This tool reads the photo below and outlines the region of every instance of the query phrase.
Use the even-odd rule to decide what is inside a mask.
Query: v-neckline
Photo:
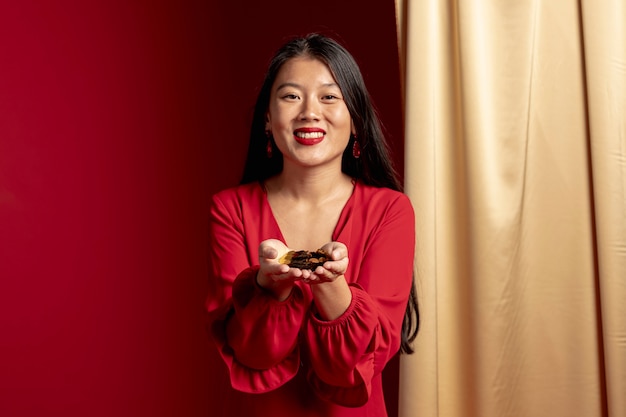
[[[353,201],[355,198],[357,187],[361,187],[358,180],[353,180],[354,185],[351,194],[342,208],[336,224],[333,229],[331,240],[335,241],[339,240],[341,230],[339,230],[340,226],[345,223],[344,220],[347,215],[348,217],[348,209],[353,205]],[[264,184],[259,183],[263,196],[263,203],[267,209],[274,227],[278,233],[278,237],[285,245],[289,246],[289,245],[285,238],[270,204],[268,198],[267,191]]]

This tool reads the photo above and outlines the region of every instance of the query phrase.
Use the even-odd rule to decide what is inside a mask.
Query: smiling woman
[[[418,314],[412,275],[415,240],[413,207],[402,191],[387,150],[386,141],[356,62],[347,50],[330,38],[315,34],[285,43],[272,60],[256,104],[245,171],[242,185],[215,193],[210,211],[210,288],[206,303],[212,337],[231,375],[223,415],[271,416],[387,416],[382,385],[382,371],[399,350],[409,352],[417,332]],[[325,255],[320,263],[289,264],[281,260],[287,255],[317,250]]]
[[[340,172],[342,155],[354,130],[351,117],[340,89],[328,67],[321,61],[314,58],[302,57],[291,59],[284,64],[278,73],[274,84],[278,87],[272,88],[267,116],[266,131],[269,137],[273,136],[275,144],[283,156],[284,163],[283,170],[297,175],[298,166],[317,167]]]
[[[206,234],[210,193],[239,182],[244,161],[238,150],[247,140],[248,110],[268,55],[267,47],[283,41],[285,34],[322,30],[344,39],[361,63],[401,164],[402,136],[398,71],[393,2],[383,1],[360,8],[358,1],[301,3],[290,0],[230,2],[158,0],[150,2],[131,0],[32,0],[20,2],[0,1],[0,359],[0,416],[150,416],[157,417],[222,415],[216,410],[226,397],[220,384],[226,368],[214,349],[209,355],[201,308],[207,291]],[[392,377],[386,387],[391,411],[397,398]],[[261,147],[264,155],[267,141],[261,124]],[[364,25],[376,25],[376,31],[363,31]],[[276,148],[272,161],[282,158]]]

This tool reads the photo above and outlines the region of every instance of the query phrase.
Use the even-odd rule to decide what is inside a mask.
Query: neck
[[[286,165],[283,170],[279,175],[268,181],[268,191],[278,191],[283,195],[288,196],[292,199],[302,201],[307,200],[313,202],[322,202],[325,200],[332,199],[337,193],[341,193],[345,186],[352,187],[352,179],[346,175],[339,169],[316,169],[290,166]]]

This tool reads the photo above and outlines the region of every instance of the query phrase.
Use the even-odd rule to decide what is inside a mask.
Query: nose
[[[313,120],[315,121],[320,120],[321,114],[320,116],[321,111],[320,104],[318,100],[314,97],[310,97],[303,100],[302,103],[301,111],[299,116],[300,120],[306,121]]]

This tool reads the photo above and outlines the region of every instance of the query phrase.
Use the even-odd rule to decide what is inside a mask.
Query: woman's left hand
[[[323,265],[316,268],[309,277],[303,279],[304,282],[311,283],[320,283],[334,281],[345,274],[349,263],[348,252],[346,245],[340,242],[329,242],[320,248],[324,251],[329,254],[330,260],[326,261]]]

